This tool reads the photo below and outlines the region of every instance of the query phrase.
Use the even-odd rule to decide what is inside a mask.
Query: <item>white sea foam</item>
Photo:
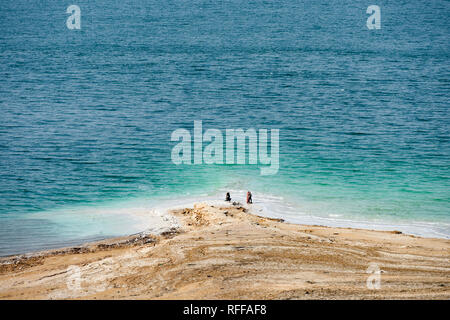
[[[320,225],[334,227],[343,227],[390,231],[391,230],[397,230],[407,234],[415,235],[423,237],[445,238],[450,239],[450,224],[440,222],[416,221],[390,221],[386,218],[382,220],[372,219],[363,216],[359,217],[347,217],[343,214],[337,214],[324,211],[322,215],[315,213],[308,212],[308,206],[298,203],[288,202],[281,198],[262,194],[253,194],[254,203],[251,207],[251,212],[268,217],[281,218],[288,222],[299,224],[312,225]]]
[[[148,233],[158,234],[171,228],[178,226],[178,221],[172,216],[156,207],[142,203],[127,202],[123,203],[92,207],[92,206],[68,208],[62,209],[35,213],[27,216],[28,218],[37,219],[45,219],[60,226],[61,232],[70,233],[77,238],[109,236],[117,236],[138,233],[144,230]],[[62,235],[62,238],[67,238],[68,234]]]

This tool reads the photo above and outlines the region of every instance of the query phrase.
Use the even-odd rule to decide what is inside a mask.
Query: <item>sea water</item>
[[[243,201],[247,190],[253,191],[253,212],[281,217],[291,222],[398,230],[424,236],[450,238],[450,119],[449,110],[450,68],[449,60],[450,4],[446,1],[397,1],[374,3],[350,0],[304,1],[243,1],[143,1],[133,0],[109,1],[3,0],[0,14],[0,255],[15,254],[170,226],[156,209],[180,202],[222,200],[228,190],[234,200]],[[257,165],[175,165],[171,160],[171,133],[180,127],[192,131],[195,120],[202,120],[204,129],[280,129],[280,166],[277,175],[261,176]],[[381,8],[381,30],[368,30],[366,9],[372,3]],[[81,9],[81,30],[68,30],[66,8],[74,3]]]

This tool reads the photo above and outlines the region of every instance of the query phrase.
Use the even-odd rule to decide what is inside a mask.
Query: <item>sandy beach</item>
[[[179,209],[170,212],[179,220],[181,227],[156,236],[143,234],[87,244],[79,247],[47,251],[31,255],[5,257],[0,260],[0,299],[450,299],[450,240],[417,237],[403,234],[397,231],[377,231],[288,224],[280,220],[261,217],[250,214],[246,208],[238,204],[227,206],[198,203],[193,208]],[[369,289],[366,283],[369,276],[374,275],[366,272],[370,265],[379,267],[380,289]]]

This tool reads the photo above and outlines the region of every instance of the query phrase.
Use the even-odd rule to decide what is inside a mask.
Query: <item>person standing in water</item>
[[[252,195],[250,191],[248,191],[247,194],[247,204],[252,204]]]
[[[229,192],[226,193],[226,197],[225,201],[231,202],[229,201],[231,201],[231,197]]]

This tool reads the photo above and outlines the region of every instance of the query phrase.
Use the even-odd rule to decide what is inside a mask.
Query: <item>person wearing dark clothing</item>
[[[248,191],[247,194],[247,204],[252,204],[252,195],[250,191]]]
[[[229,192],[226,193],[226,197],[225,201],[231,202],[229,201],[231,201],[231,197]]]

